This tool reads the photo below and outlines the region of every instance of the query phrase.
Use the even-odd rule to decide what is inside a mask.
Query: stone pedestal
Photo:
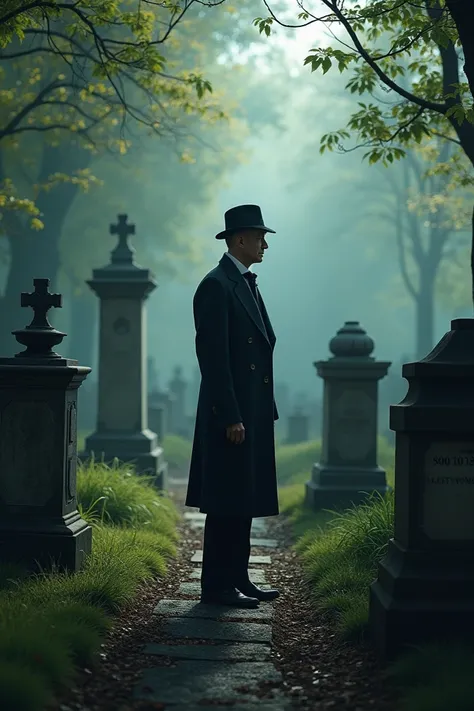
[[[396,433],[395,496],[395,531],[387,555],[380,565],[377,580],[370,589],[370,622],[372,638],[380,657],[390,658],[406,647],[423,643],[451,641],[464,641],[471,644],[474,632],[474,319],[456,319],[451,322],[451,329],[431,352],[419,362],[406,363],[401,371],[409,386],[408,393],[400,404],[390,407],[390,426]]]
[[[377,491],[383,494],[387,491],[386,472],[377,465],[377,427],[378,381],[386,375],[390,363],[377,361],[370,355],[374,347],[373,341],[357,322],[347,321],[331,341],[329,347],[334,356],[327,360],[314,363],[318,374],[324,380],[323,425],[321,460],[313,466],[312,477],[306,485],[306,502],[316,510],[323,509],[345,508],[363,501],[370,493]]]
[[[118,225],[111,225],[111,233],[119,235],[119,243],[112,253],[110,265],[93,271],[93,279],[87,282],[100,299],[99,375],[98,415],[96,431],[86,439],[84,457],[94,456],[107,462],[117,458],[122,461],[133,463],[137,472],[152,476],[158,488],[166,488],[166,476],[167,468],[162,448],[158,444],[156,434],[148,429],[146,369],[147,361],[145,300],[157,285],[149,270],[140,267],[134,263],[134,251],[128,244],[128,236],[134,233],[134,225],[127,225],[127,215],[118,215]]]
[[[293,444],[308,441],[309,437],[309,417],[300,410],[296,410],[288,419],[288,434],[287,441],[289,444]]]
[[[77,390],[91,369],[79,366],[76,360],[63,358],[51,349],[67,335],[52,328],[45,315],[50,307],[61,307],[61,295],[48,293],[49,279],[34,279],[35,293],[21,295],[21,305],[33,307],[35,315],[31,325],[14,333],[16,340],[28,348],[12,358],[0,358],[0,561],[22,564],[33,572],[39,569],[79,570],[91,549],[92,529],[81,517],[77,509],[76,487],[77,439]]]

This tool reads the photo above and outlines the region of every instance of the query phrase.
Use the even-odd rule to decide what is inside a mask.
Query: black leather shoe
[[[260,601],[255,597],[246,596],[234,588],[224,590],[206,591],[202,591],[200,600],[202,604],[220,605],[231,606],[241,608],[252,609],[258,607]]]
[[[245,595],[250,597],[255,598],[260,601],[270,601],[276,599],[280,594],[278,590],[276,589],[263,590],[250,582],[246,582],[236,586],[239,591]]]

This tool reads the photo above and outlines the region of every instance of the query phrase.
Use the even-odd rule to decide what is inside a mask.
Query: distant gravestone
[[[288,433],[287,442],[290,444],[294,444],[308,441],[309,437],[309,416],[299,408],[296,408],[294,413],[288,417]]]
[[[470,646],[474,632],[474,318],[462,318],[451,321],[451,329],[424,359],[403,365],[402,374],[408,382],[408,391],[403,400],[390,408],[390,428],[396,432],[395,487],[395,517],[394,538],[390,540],[387,554],[380,564],[378,578],[371,588],[370,603],[370,623],[372,639],[380,657],[391,658],[406,648],[424,644],[465,643]]]
[[[47,318],[48,309],[62,307],[61,295],[48,293],[49,279],[34,279],[34,293],[21,293],[21,306],[33,308],[34,317],[30,325],[13,333],[17,341],[27,348],[11,358],[0,358],[0,559],[2,563],[18,563],[31,570],[56,568],[76,571],[80,569],[91,549],[92,529],[81,517],[77,509],[76,486],[77,442],[77,390],[92,369],[78,365],[76,360],[64,358],[53,351],[53,347],[61,343],[66,334],[53,328]]]
[[[110,265],[93,271],[93,278],[87,283],[100,299],[99,379],[98,415],[96,431],[86,439],[85,456],[93,455],[108,462],[115,458],[135,464],[137,472],[153,476],[157,488],[165,488],[167,468],[162,448],[158,444],[156,434],[148,429],[146,355],[145,300],[156,287],[156,283],[148,269],[142,268],[134,263],[134,251],[128,243],[129,236],[135,232],[134,225],[127,224],[127,215],[118,215],[118,225],[110,225],[110,233],[118,236],[118,244],[112,252]]]
[[[188,437],[186,411],[186,397],[188,385],[187,381],[184,379],[181,366],[176,366],[169,384],[169,390],[173,397],[173,409],[171,421],[172,432],[184,437]]]
[[[306,485],[306,502],[316,509],[347,507],[353,503],[359,503],[370,493],[377,491],[383,494],[387,491],[386,472],[377,465],[377,427],[378,381],[386,375],[390,363],[377,361],[370,355],[374,347],[374,343],[357,321],[347,321],[328,345],[333,356],[327,360],[314,363],[318,373],[324,380],[324,404],[321,460],[314,465],[311,479]]]

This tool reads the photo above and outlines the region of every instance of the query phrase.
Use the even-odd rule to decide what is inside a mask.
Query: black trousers
[[[207,514],[204,531],[202,572],[201,579],[201,586],[203,590],[221,590],[235,586],[239,583],[248,582],[248,567],[250,552],[250,538],[252,518],[236,516],[224,516]]]

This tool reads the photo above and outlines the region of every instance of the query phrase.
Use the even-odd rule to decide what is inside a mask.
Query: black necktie
[[[243,274],[244,278],[246,278],[255,299],[258,305],[257,287],[256,282],[257,275],[255,273],[248,271]]]

